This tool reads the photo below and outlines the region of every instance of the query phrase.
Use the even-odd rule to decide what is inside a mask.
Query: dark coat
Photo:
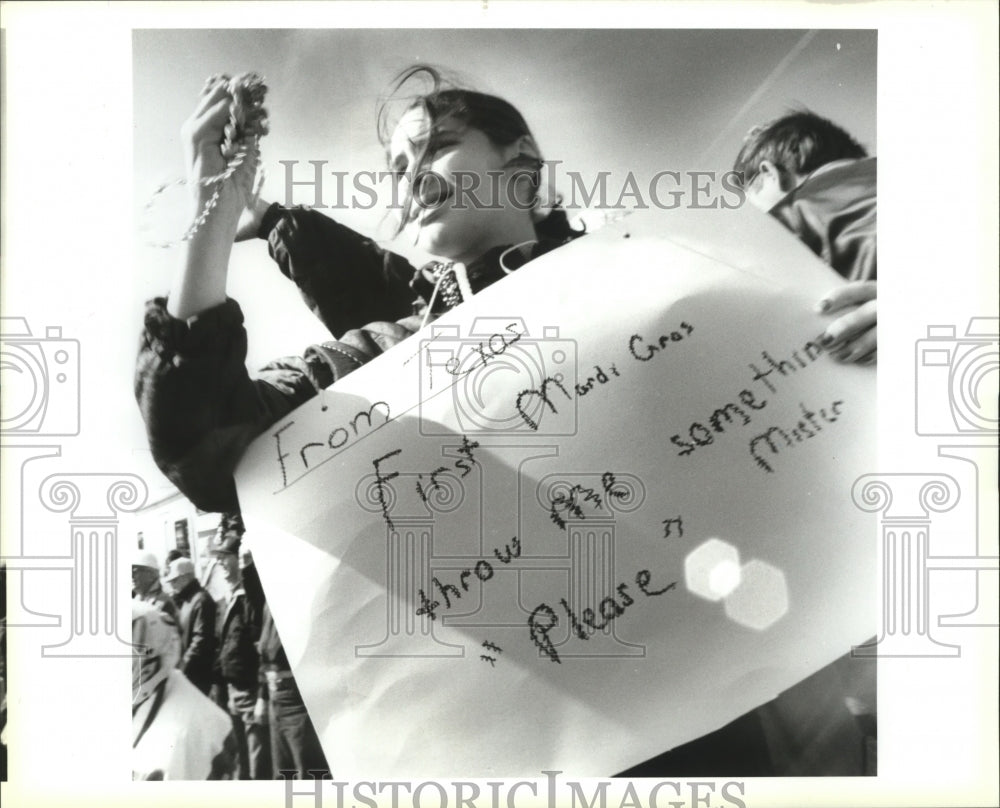
[[[220,632],[218,662],[216,667],[217,679],[225,684],[231,684],[242,690],[257,692],[259,681],[259,659],[256,644],[260,634],[260,616],[253,608],[241,586],[235,592],[225,607],[224,616]]]
[[[193,580],[174,596],[174,601],[178,608],[182,640],[182,656],[178,667],[198,689],[207,694],[212,684],[217,645],[215,632],[217,611],[215,602],[196,580]]]

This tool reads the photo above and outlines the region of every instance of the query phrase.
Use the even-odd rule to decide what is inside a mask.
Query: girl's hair
[[[460,87],[456,82],[444,78],[439,70],[428,65],[416,64],[402,71],[394,80],[386,97],[380,102],[377,121],[379,141],[388,150],[397,117],[391,113],[403,103],[403,112],[417,108],[423,110],[432,127],[432,135],[447,120],[482,131],[497,147],[508,146],[531,132],[521,113],[510,103],[499,97]],[[538,238],[566,240],[582,234],[571,227],[565,210],[560,208],[558,196],[549,215],[533,224]],[[414,165],[407,167],[412,176],[417,178],[430,155],[428,151],[432,138],[427,137]],[[539,189],[542,159],[532,159],[524,166],[529,169],[535,193]],[[403,215],[397,233],[401,231],[412,207],[412,182],[403,205]],[[404,93],[404,87],[423,81],[422,91],[411,94]]]

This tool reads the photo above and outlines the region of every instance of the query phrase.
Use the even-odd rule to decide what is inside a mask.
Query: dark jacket
[[[253,562],[241,568],[241,578],[243,590],[247,597],[250,606],[255,617],[258,633],[263,625],[266,605],[265,595],[259,574]]]
[[[196,580],[192,580],[179,592],[174,595],[174,601],[178,608],[182,640],[182,656],[177,667],[206,695],[211,687],[217,647],[215,632],[217,611],[215,602]]]
[[[252,379],[245,368],[247,339],[240,306],[231,299],[185,322],[168,315],[165,298],[148,302],[136,371],[135,390],[154,458],[165,475],[200,509],[219,512],[239,510],[232,473],[246,446],[268,427],[322,390],[417,331],[433,297],[432,318],[460,302],[449,264],[432,263],[419,271],[405,260],[320,213],[302,208],[286,209],[273,204],[264,217],[261,229],[280,271],[296,283],[307,305],[338,339],[308,348],[304,355],[272,361]],[[466,267],[471,289],[476,292],[505,276],[499,260],[504,248],[496,248]],[[531,258],[561,244],[553,240],[537,246]],[[441,293],[434,295],[435,283],[441,283]]]
[[[256,645],[260,632],[260,615],[255,611],[241,586],[233,594],[224,608],[224,617],[220,633],[218,661],[216,669],[217,679],[226,684],[231,684],[242,690],[256,691],[258,687],[259,659]]]
[[[805,180],[769,211],[797,236],[817,255],[849,281],[877,280],[877,250],[876,227],[877,199],[877,158],[830,162],[810,174]]]

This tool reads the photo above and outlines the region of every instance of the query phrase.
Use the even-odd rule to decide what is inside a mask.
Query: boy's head
[[[867,157],[867,151],[846,131],[829,120],[806,110],[792,113],[753,128],[747,135],[734,164],[734,170],[742,175],[744,192],[750,204],[763,210],[769,210],[783,197],[811,173],[823,165],[837,160]]]

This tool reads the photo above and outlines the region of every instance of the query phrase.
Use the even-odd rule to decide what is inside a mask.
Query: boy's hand
[[[828,325],[821,339],[824,349],[838,361],[870,365],[877,364],[877,287],[875,281],[857,281],[846,284],[826,295],[817,307],[821,313],[832,314],[847,310]]]

